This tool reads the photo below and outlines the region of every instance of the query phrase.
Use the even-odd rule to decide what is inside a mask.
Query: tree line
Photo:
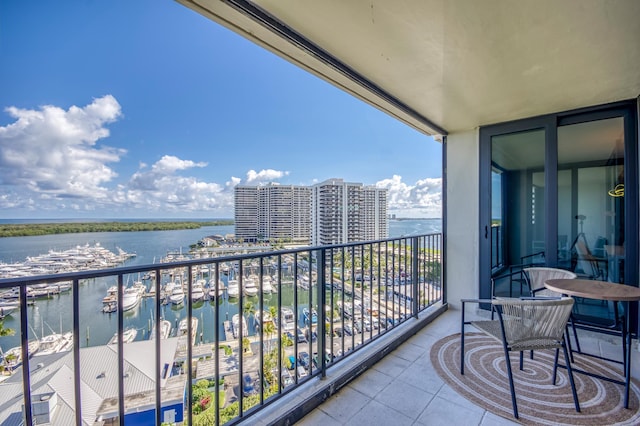
[[[185,229],[196,229],[206,226],[216,226],[233,225],[234,221],[230,219],[226,220],[217,220],[204,222],[182,221],[123,222],[116,222],[64,223],[41,223],[19,224],[0,224],[0,237],[12,237],[31,236],[72,233],[103,232],[127,232],[150,231],[176,230]]]

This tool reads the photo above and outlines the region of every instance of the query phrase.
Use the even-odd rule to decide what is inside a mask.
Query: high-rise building
[[[243,186],[237,185],[234,190],[235,222],[235,234],[237,239],[241,239],[256,242],[258,234],[258,186]]]
[[[313,215],[313,245],[326,245],[387,238],[388,234],[387,205],[387,190],[361,184],[345,182],[341,179],[330,179],[314,186],[312,205]]]
[[[236,237],[248,241],[282,240],[305,244],[311,243],[311,187],[269,184],[264,186],[235,186],[235,199]]]
[[[325,245],[388,238],[387,202],[387,190],[361,184],[345,182],[341,179],[331,179],[311,187],[287,185],[235,186],[235,217],[236,237],[248,241],[283,240],[302,244]]]

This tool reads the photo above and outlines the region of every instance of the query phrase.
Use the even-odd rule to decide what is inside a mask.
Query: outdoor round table
[[[579,279],[550,279],[545,282],[545,287],[562,295],[623,303],[624,308],[625,318],[621,325],[622,338],[626,344],[623,349],[625,381],[616,383],[625,384],[625,408],[628,408],[629,402],[630,383],[631,369],[630,365],[631,359],[631,333],[629,330],[630,323],[629,306],[629,302],[635,302],[640,300],[640,288],[628,285],[602,281]]]

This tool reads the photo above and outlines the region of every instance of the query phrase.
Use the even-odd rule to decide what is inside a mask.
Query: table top
[[[640,300],[640,288],[628,285],[603,281],[579,279],[550,279],[545,282],[545,287],[551,290],[565,295],[581,297],[592,299],[615,301],[636,301]]]

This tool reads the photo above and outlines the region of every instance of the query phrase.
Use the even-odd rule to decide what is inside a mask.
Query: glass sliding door
[[[480,298],[495,295],[519,296],[521,277],[513,274],[522,265],[536,264],[571,270],[583,278],[638,285],[638,194],[637,107],[635,102],[630,101],[484,127],[480,129]],[[605,321],[611,316],[610,306],[602,304],[592,309],[585,305],[577,306],[583,316]]]
[[[542,128],[529,131],[510,134],[492,136],[491,141],[493,189],[491,196],[492,208],[492,228],[498,228],[500,232],[492,232],[492,238],[496,238],[491,247],[498,247],[501,257],[495,267],[499,269],[525,263],[535,263],[543,261],[545,248],[545,132]]]
[[[560,126],[557,131],[558,175],[563,177],[559,181],[558,221],[558,241],[563,253],[559,258],[560,267],[574,271],[580,278],[625,283],[624,262],[626,256],[625,231],[625,138],[624,119],[619,117]],[[613,322],[613,308],[608,304],[577,299],[575,313],[592,322]]]

